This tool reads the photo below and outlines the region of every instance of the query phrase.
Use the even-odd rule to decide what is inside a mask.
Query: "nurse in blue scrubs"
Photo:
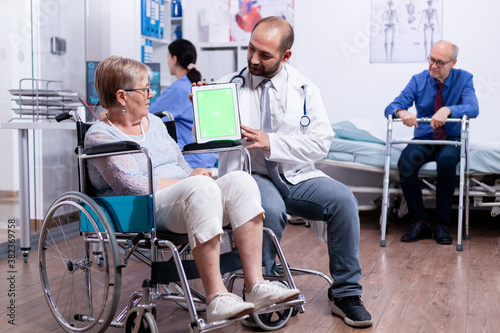
[[[194,141],[192,132],[193,120],[193,110],[192,105],[188,98],[191,88],[193,82],[201,81],[202,77],[196,66],[197,55],[196,50],[193,44],[187,40],[183,39],[177,39],[168,45],[168,63],[170,74],[176,76],[177,80],[164,90],[157,100],[150,105],[149,112],[154,113],[160,111],[170,111],[175,119],[178,144],[181,150],[185,145]],[[217,154],[197,154],[195,155],[186,155],[185,159],[193,169],[198,168],[209,168],[214,167],[217,159]]]

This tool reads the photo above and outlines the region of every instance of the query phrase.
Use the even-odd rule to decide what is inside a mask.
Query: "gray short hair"
[[[442,43],[446,43],[451,44],[452,51],[451,54],[451,60],[453,60],[457,59],[459,51],[459,47],[454,44],[448,41],[444,40],[440,40],[433,45],[436,45]]]
[[[116,92],[120,89],[132,89],[145,77],[151,78],[152,74],[150,68],[146,65],[140,62],[130,59],[117,56],[110,56],[100,62],[96,68],[94,82],[95,88],[102,106],[107,109],[116,105]]]
[[[455,44],[451,43],[452,49],[451,59],[453,60],[457,59],[459,51],[458,45],[457,47]]]

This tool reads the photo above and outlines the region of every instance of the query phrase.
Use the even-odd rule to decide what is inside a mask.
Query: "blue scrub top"
[[[185,145],[189,143],[194,142],[192,130],[193,122],[193,108],[191,103],[188,98],[188,94],[191,93],[191,88],[192,84],[186,75],[173,83],[163,91],[160,97],[150,105],[149,112],[154,113],[160,111],[167,111],[171,112],[175,120],[177,139],[179,147],[182,150]],[[197,154],[195,155],[188,155],[184,156],[186,160],[193,169],[198,168],[213,168],[217,159],[217,154]],[[169,120],[165,116],[164,121]]]

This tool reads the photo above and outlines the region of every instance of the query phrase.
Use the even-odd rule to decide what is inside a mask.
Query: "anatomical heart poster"
[[[294,7],[294,0],[229,0],[231,18],[230,31],[230,41],[237,41],[248,42],[252,30],[256,23],[262,18],[270,16],[277,16],[285,18],[293,27]]]

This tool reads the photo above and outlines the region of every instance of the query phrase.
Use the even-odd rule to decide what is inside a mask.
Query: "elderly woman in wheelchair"
[[[262,238],[263,212],[259,190],[253,178],[243,171],[231,173],[213,181],[210,169],[191,169],[184,159],[177,145],[170,137],[162,121],[148,112],[149,100],[153,95],[149,85],[150,67],[134,60],[113,56],[102,61],[95,70],[95,84],[102,106],[108,110],[105,118],[91,127],[85,136],[85,146],[122,141],[135,141],[148,150],[152,156],[154,180],[156,225],[158,230],[179,233],[187,233],[192,251],[207,297],[207,322],[237,317],[259,310],[273,304],[291,300],[299,296],[299,290],[286,288],[279,284],[265,281],[262,274]],[[88,161],[88,176],[98,196],[147,194],[148,185],[146,158],[137,154],[97,158]],[[219,268],[220,240],[223,224],[231,223],[244,274],[245,300],[228,292],[222,280]]]

